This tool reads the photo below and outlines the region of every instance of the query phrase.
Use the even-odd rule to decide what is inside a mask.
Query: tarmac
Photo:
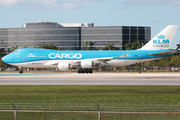
[[[180,74],[179,72],[177,73],[99,73],[87,74],[67,73],[26,73],[22,74],[16,73],[0,73],[0,85],[177,85],[175,86],[180,85]]]

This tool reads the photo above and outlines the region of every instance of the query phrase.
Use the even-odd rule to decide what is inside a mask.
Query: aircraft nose
[[[3,57],[2,60],[3,62],[8,63],[12,63],[13,62],[12,57],[12,55],[7,55]]]

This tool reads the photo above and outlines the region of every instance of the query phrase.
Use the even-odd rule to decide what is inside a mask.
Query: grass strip
[[[123,86],[119,85],[36,85],[38,86],[32,85],[1,85],[0,88],[0,96],[38,96],[40,95],[42,97],[52,97],[73,96],[82,96],[86,97],[93,96],[105,97],[112,96],[133,97],[157,97],[155,96],[162,97],[168,97],[172,98],[175,97],[180,98],[179,93],[180,95],[180,86],[141,86],[125,85],[127,86],[121,85]]]

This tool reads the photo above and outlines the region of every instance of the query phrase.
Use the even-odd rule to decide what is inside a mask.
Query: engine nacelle
[[[91,61],[82,61],[81,63],[81,67],[84,68],[92,68],[93,66],[93,62]]]
[[[58,65],[58,69],[64,71],[66,71],[70,69],[70,64],[68,63],[63,62],[59,62]]]

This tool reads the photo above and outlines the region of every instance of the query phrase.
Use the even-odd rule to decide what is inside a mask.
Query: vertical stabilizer
[[[164,29],[152,39],[140,49],[138,50],[164,50],[169,49],[169,48],[171,44],[175,34],[178,27],[178,25],[169,25]]]

